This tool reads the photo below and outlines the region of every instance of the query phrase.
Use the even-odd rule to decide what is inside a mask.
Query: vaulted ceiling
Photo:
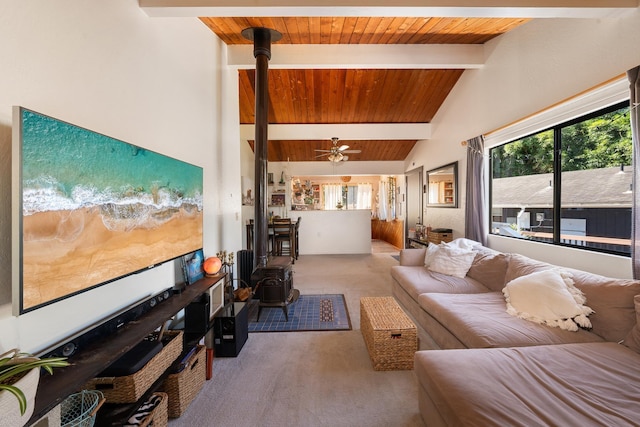
[[[269,124],[337,124],[430,123],[433,118],[464,70],[460,68],[428,69],[390,69],[378,68],[356,69],[332,68],[282,69],[269,67]],[[202,17],[202,21],[227,45],[252,44],[241,35],[242,30],[249,27],[264,27],[278,30],[283,38],[272,46],[272,56],[276,56],[281,45],[308,45],[310,50],[315,45],[370,45],[481,44],[524,23],[528,19],[496,19],[412,17],[243,17],[238,18]],[[405,160],[417,139],[351,140],[341,138],[340,143],[362,152],[348,156],[350,161],[387,160]],[[269,140],[269,161],[299,161],[324,160],[315,149],[328,149],[332,142],[328,138],[324,140]],[[255,69],[239,69],[240,124],[255,124]]]
[[[421,1],[397,0],[393,7],[379,6],[373,1],[308,0],[302,4],[297,0],[262,0],[258,6],[250,0],[139,0],[140,6],[151,16],[196,16],[227,45],[229,66],[237,68],[241,135],[251,144],[255,112],[254,90],[255,68],[251,42],[241,37],[242,30],[249,27],[273,28],[282,34],[282,40],[273,43],[269,72],[269,161],[318,161],[316,149],[329,149],[333,136],[360,153],[349,155],[349,161],[404,160],[418,140],[429,139],[431,121],[465,70],[482,68],[485,58],[484,43],[526,23],[532,18],[612,16],[622,9],[638,8],[635,0],[590,0],[588,5],[578,7],[573,0],[556,0],[551,7],[545,0],[521,0],[518,7],[508,7],[500,0],[485,0],[482,6],[470,7],[462,0],[425,0]]]

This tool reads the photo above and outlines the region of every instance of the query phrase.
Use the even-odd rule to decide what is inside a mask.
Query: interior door
[[[407,238],[409,229],[415,229],[416,224],[422,224],[423,206],[423,168],[422,167],[411,170],[405,173],[406,181],[406,210],[405,233],[405,247],[409,247]]]

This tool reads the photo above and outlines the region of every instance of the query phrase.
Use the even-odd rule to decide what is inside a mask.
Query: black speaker
[[[208,293],[203,293],[199,298],[185,307],[185,328],[184,330],[185,334],[191,334],[204,335],[210,329],[210,297]]]
[[[216,357],[236,357],[240,352],[248,337],[248,308],[246,303],[239,302],[231,304],[227,307],[218,315],[214,319],[214,348]]]
[[[120,328],[128,323],[137,319],[144,314],[150,311],[164,301],[170,298],[174,294],[168,289],[114,315],[110,318],[102,321],[95,326],[87,330],[78,333],[69,337],[61,344],[56,344],[54,348],[50,348],[41,353],[38,357],[71,357],[76,354],[79,350],[85,348],[93,343],[113,334]]]

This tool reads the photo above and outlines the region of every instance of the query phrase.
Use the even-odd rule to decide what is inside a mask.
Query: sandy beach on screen
[[[151,229],[137,229],[130,231],[111,231],[104,226],[99,207],[68,211],[43,212],[23,217],[23,281],[24,309],[29,308],[93,286],[179,255],[193,251],[202,247],[202,212],[187,212],[181,209],[170,221]]]

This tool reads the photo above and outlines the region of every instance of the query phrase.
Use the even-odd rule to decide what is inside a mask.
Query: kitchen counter
[[[371,210],[366,210],[312,210],[292,211],[288,212],[293,220],[301,218],[299,230],[299,255],[316,254],[354,254],[371,253]]]

